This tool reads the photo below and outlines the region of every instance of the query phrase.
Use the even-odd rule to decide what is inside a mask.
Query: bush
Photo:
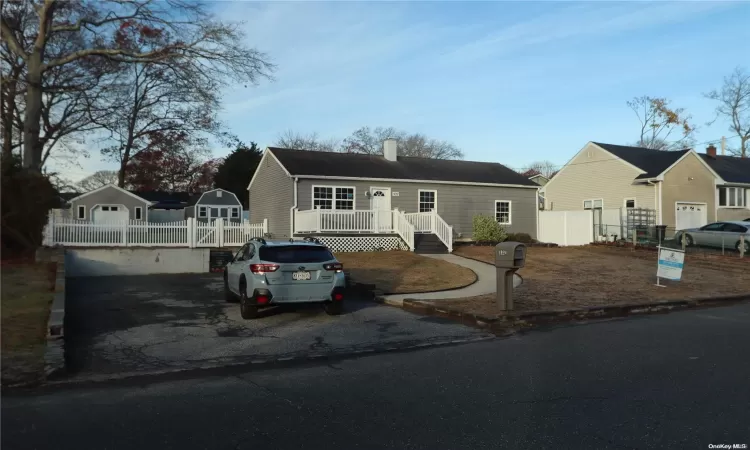
[[[17,157],[2,160],[2,182],[1,191],[2,199],[2,253],[4,259],[33,254],[37,246],[42,244],[42,231],[47,222],[48,210],[59,205],[59,195],[46,176],[23,170]]]
[[[522,242],[520,243],[529,244],[537,242],[536,240],[531,237],[528,233],[512,233],[507,235],[507,241]]]
[[[473,239],[478,242],[495,243],[499,243],[505,241],[507,237],[507,234],[504,228],[496,221],[494,217],[483,215],[477,215],[473,217]]]

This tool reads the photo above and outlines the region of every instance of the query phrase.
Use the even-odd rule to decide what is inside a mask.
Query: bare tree
[[[111,184],[116,184],[118,179],[118,175],[117,171],[109,170],[100,170],[86,177],[78,182],[76,187],[85,192],[89,191]]]
[[[261,52],[243,46],[244,35],[236,26],[217,21],[201,3],[179,0],[85,0],[78,2],[67,2],[59,0],[42,0],[33,4],[34,20],[35,25],[25,39],[23,28],[6,16],[4,1],[0,32],[4,43],[12,54],[24,61],[26,90],[23,138],[23,166],[28,170],[40,172],[43,155],[43,146],[39,139],[43,100],[45,92],[44,82],[50,70],[84,61],[95,63],[103,61],[125,63],[151,63],[175,67],[177,63],[194,68],[190,74],[222,82],[234,81],[255,83],[259,77],[269,75],[272,67]],[[162,34],[171,36],[163,44],[144,48],[126,40],[129,28],[138,29],[141,38]],[[50,56],[48,48],[52,42],[69,40],[78,35],[85,47]]]
[[[282,148],[295,149],[336,152],[340,150],[340,144],[338,140],[334,138],[324,139],[319,137],[317,133],[304,134],[290,130],[286,130],[278,136],[274,145]]]
[[[529,177],[539,174],[549,179],[557,172],[559,168],[553,163],[547,160],[545,160],[532,162],[522,173],[523,175]]]
[[[636,145],[642,147],[660,150],[676,150],[686,148],[692,144],[695,128],[690,122],[691,116],[687,115],[684,108],[670,108],[668,99],[645,96],[635,98],[627,104],[636,114],[641,124],[640,135]]]
[[[704,95],[708,98],[718,102],[716,109],[717,118],[722,117],[729,120],[730,124],[729,129],[740,138],[740,149],[730,149],[731,153],[744,158],[748,156],[748,148],[750,141],[750,74],[743,67],[737,67],[732,74],[724,78],[723,87],[718,91],[714,90]]]
[[[433,139],[418,133],[409,133],[390,127],[377,127],[373,129],[363,127],[351,133],[352,135],[344,140],[342,151],[353,153],[382,154],[382,142],[386,139],[394,139],[398,140],[397,151],[399,156],[441,159],[462,159],[464,155],[462,151],[450,142]]]

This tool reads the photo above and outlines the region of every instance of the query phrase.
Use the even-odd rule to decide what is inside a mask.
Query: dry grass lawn
[[[357,282],[369,284],[374,284],[385,293],[410,293],[438,291],[463,287],[476,281],[476,275],[469,269],[440,260],[426,257],[405,251],[341,253],[336,254],[337,259],[343,263],[345,270],[350,272],[351,278]]]
[[[37,378],[43,374],[44,364],[43,360],[47,333],[46,327],[53,295],[55,272],[54,264],[10,264],[2,266],[2,291],[1,295],[2,305],[1,323],[2,377],[3,385]]]
[[[723,259],[687,258],[681,282],[664,282],[668,287],[655,287],[657,259],[656,252],[634,251],[624,248],[588,246],[560,248],[529,247],[527,257],[526,266],[518,272],[524,279],[524,284],[514,292],[515,309],[521,311],[565,309],[612,304],[642,303],[663,300],[675,300],[746,294],[750,295],[750,261],[735,259]],[[497,314],[493,294],[471,298],[435,301],[434,303],[476,313]],[[474,246],[456,248],[456,254],[489,262],[494,258],[493,247]]]

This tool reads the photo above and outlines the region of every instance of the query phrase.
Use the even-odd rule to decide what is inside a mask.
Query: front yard
[[[47,330],[46,330],[50,304],[52,303],[55,275],[55,264],[3,264],[1,277],[2,285],[2,312],[1,319],[2,385],[37,379],[43,374]]]
[[[657,262],[655,252],[632,251],[628,249],[591,246],[560,248],[529,247],[525,267],[518,272],[524,279],[524,284],[514,291],[515,309],[519,311],[553,310],[617,304],[643,303],[664,300],[680,300],[746,294],[750,295],[750,279],[748,275],[749,262],[738,260],[708,260],[701,258],[687,258],[681,281],[664,283],[669,287],[655,287]],[[494,303],[496,297],[492,294],[478,297],[433,301],[437,305],[473,313],[493,315],[498,313]],[[494,247],[467,246],[456,248],[455,254],[494,263]]]
[[[356,282],[375,285],[386,294],[426,292],[460,288],[470,284],[477,280],[473,271],[441,260],[418,255],[412,252],[401,251],[379,252],[337,253],[336,257],[344,266],[345,271],[350,272],[352,279]]]

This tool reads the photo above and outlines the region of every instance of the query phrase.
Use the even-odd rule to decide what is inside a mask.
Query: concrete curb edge
[[[66,281],[65,252],[63,248],[53,249],[53,253],[44,258],[51,262],[56,262],[57,266],[55,281],[55,287],[53,301],[50,307],[50,312],[47,324],[47,335],[46,346],[44,354],[44,372],[45,378],[49,377],[65,368],[64,343],[64,326],[66,299]]]

